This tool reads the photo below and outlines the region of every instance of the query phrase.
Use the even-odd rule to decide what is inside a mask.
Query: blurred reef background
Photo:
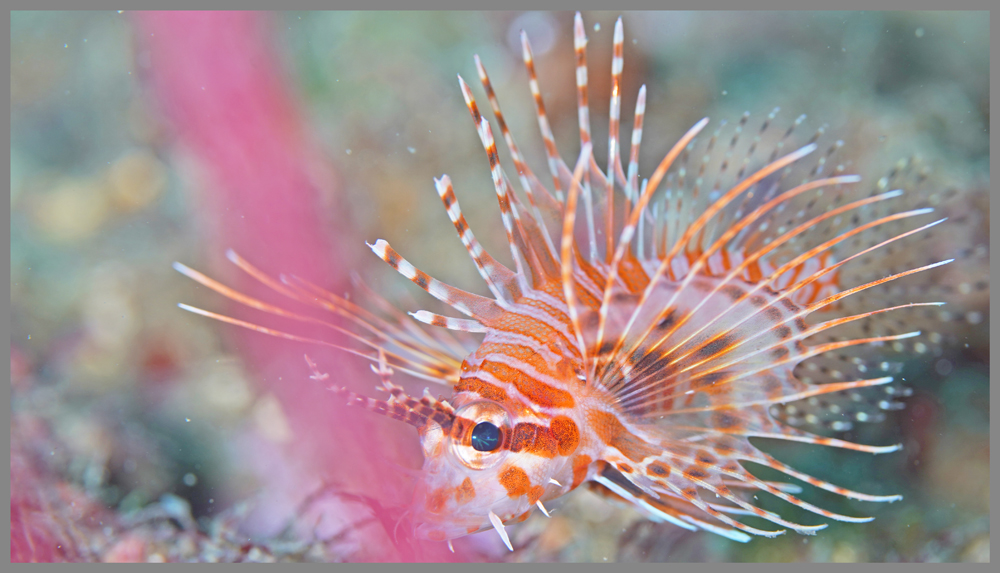
[[[351,271],[406,309],[420,293],[369,253],[363,242],[385,238],[426,272],[468,290],[484,291],[434,192],[432,178],[448,173],[479,240],[504,260],[503,237],[487,164],[454,76],[459,72],[483,101],[471,55],[480,54],[512,130],[537,173],[547,173],[520,52],[518,30],[529,32],[552,126],[565,157],[575,158],[577,143],[571,13],[139,13],[111,12],[13,12],[11,16],[11,451],[12,561],[308,561],[426,559],[573,561],[989,561],[989,424],[988,295],[959,347],[942,356],[918,355],[907,367],[908,407],[863,434],[866,443],[905,443],[904,452],[875,457],[814,447],[780,448],[782,460],[851,488],[904,495],[904,501],[881,507],[818,496],[834,510],[877,517],[871,524],[834,524],[813,538],[793,534],[741,544],[648,521],[581,490],[559,501],[551,520],[536,515],[511,532],[519,551],[509,555],[491,532],[456,541],[454,556],[440,542],[406,553],[394,547],[381,515],[355,493],[393,504],[406,493],[391,464],[419,467],[420,452],[412,429],[358,415],[310,380],[302,352],[357,391],[370,390],[377,381],[364,365],[339,353],[270,339],[181,311],[178,301],[252,320],[252,315],[170,269],[175,260],[263,297],[222,255],[231,246],[270,274],[293,271],[337,292],[351,292]],[[622,118],[627,135],[640,83],[649,86],[641,176],[687,128],[704,116],[735,121],[749,109],[753,126],[780,105],[779,126],[802,114],[865,154],[856,161],[861,176],[877,179],[900,158],[918,153],[939,180],[960,189],[989,215],[989,17],[987,13],[833,12],[624,12],[626,41]],[[612,30],[619,13],[586,13],[595,156],[605,158]]]

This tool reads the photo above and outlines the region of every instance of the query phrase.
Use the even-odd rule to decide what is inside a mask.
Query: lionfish
[[[479,79],[514,164],[525,202],[501,165],[492,126],[460,75],[459,85],[487,156],[514,269],[501,263],[483,249],[463,215],[447,174],[433,182],[449,218],[493,297],[471,294],[430,277],[380,239],[368,247],[394,269],[465,319],[419,310],[386,318],[297,277],[271,278],[230,250],[227,257],[241,269],[288,298],[332,312],[356,325],[360,332],[274,306],[235,291],[178,262],[176,270],[235,301],[274,315],[327,326],[352,337],[365,351],[286,333],[181,304],[186,310],[274,336],[334,346],[370,360],[390,398],[379,400],[333,386],[351,404],[407,423],[418,429],[425,461],[409,512],[417,538],[445,541],[493,528],[513,551],[506,527],[580,486],[630,504],[650,519],[746,542],[751,535],[773,537],[789,529],[809,535],[827,526],[795,523],[760,507],[755,494],[764,492],[827,519],[859,523],[873,519],[838,514],[800,499],[798,484],[760,479],[743,466],[751,462],[854,501],[891,502],[902,496],[862,494],[801,472],[757,448],[749,438],[784,440],[876,454],[897,451],[902,445],[865,445],[824,435],[849,429],[854,422],[879,421],[907,390],[892,384],[900,365],[885,358],[922,332],[910,327],[934,319],[940,302],[903,302],[911,296],[933,292],[932,270],[954,259],[926,260],[939,251],[930,230],[945,219],[928,217],[939,198],[908,195],[893,185],[920,185],[924,176],[904,163],[862,193],[861,178],[837,163],[842,141],[820,151],[821,129],[804,146],[792,146],[801,117],[782,133],[771,129],[777,110],[752,134],[745,114],[726,136],[723,127],[703,138],[709,119],[701,119],[676,142],[648,178],[638,178],[646,99],[645,85],[638,91],[628,164],[624,166],[619,135],[624,36],[621,17],[614,27],[607,165],[603,172],[594,158],[590,127],[585,25],[577,13],[573,30],[581,153],[571,171],[558,152],[541,93],[528,38],[521,32],[523,55],[551,179],[552,191],[532,172],[511,134],[483,63],[474,56]],[[452,398],[411,397],[389,380],[394,370],[452,388]],[[477,346],[447,333],[440,329],[483,335]],[[905,288],[894,287],[899,279],[919,274],[928,279]],[[757,516],[779,527],[762,529],[743,522]],[[581,202],[585,225],[576,225]],[[325,378],[307,358],[317,380]],[[941,342],[940,333],[920,346]]]

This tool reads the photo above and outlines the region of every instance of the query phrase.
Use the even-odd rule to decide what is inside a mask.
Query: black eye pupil
[[[496,450],[500,444],[500,431],[497,426],[489,422],[481,422],[475,426],[472,432],[471,439],[471,445],[475,450],[483,452],[488,452]]]

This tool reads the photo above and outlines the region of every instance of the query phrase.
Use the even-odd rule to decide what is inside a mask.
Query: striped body
[[[643,341],[664,339],[661,348],[678,347],[679,360],[647,365],[636,358],[655,354],[641,343],[624,365],[606,370],[595,384],[588,384],[582,354],[578,352],[567,305],[557,280],[525,292],[494,321],[488,322],[482,344],[464,360],[452,403],[465,422],[449,428],[450,447],[465,451],[449,457],[438,428],[423,431],[428,480],[415,499],[419,535],[432,539],[450,539],[493,526],[482,518],[484,505],[504,522],[524,520],[538,504],[568,493],[586,481],[607,480],[608,471],[635,473],[650,486],[669,476],[670,467],[658,458],[669,443],[692,458],[699,450],[688,450],[681,444],[706,432],[719,418],[698,410],[739,400],[769,403],[806,389],[790,375],[796,362],[787,358],[805,351],[796,336],[809,332],[794,302],[772,305],[778,292],[768,289],[750,297],[749,275],[741,275],[740,286],[719,281],[743,261],[740,252],[717,256],[681,297],[679,281],[665,281],[645,305],[650,309],[660,309],[668,299],[675,298],[672,315],[685,316],[714,290],[725,291],[715,304],[702,306],[700,312],[718,314],[728,310],[734,318],[747,319],[739,330],[730,330],[722,347],[714,329],[700,332],[695,323],[674,329],[668,317],[655,325],[640,321],[633,326],[639,332],[650,331]],[[467,437],[479,416],[463,411],[467,404],[475,411],[485,402],[503,409],[503,439],[498,453],[474,464],[477,473],[468,476],[465,460],[474,454]],[[607,334],[612,337],[621,332],[640,295],[623,284],[609,315]],[[588,356],[598,357],[602,354],[592,345],[598,320],[597,303],[582,314]],[[592,266],[586,273],[597,281],[580,287],[582,300],[599,301],[607,274]],[[727,427],[764,432],[776,430],[772,426],[758,427],[734,414]],[[811,259],[782,275],[783,282],[817,263]],[[653,271],[639,267],[635,287],[647,284]],[[692,261],[686,257],[670,266],[682,277]],[[708,390],[723,378],[748,377]],[[673,517],[662,508],[651,511],[653,518]],[[732,347],[741,347],[737,360],[726,353]],[[656,379],[656,385],[643,384],[651,373]]]
[[[926,324],[925,310],[943,303],[898,299],[886,285],[903,278],[914,293],[931,292],[936,268],[951,260],[929,260],[920,235],[943,220],[924,217],[933,210],[889,187],[906,181],[910,171],[900,168],[865,191],[840,163],[841,141],[821,150],[822,129],[803,146],[792,147],[801,116],[784,132],[771,129],[777,110],[752,134],[745,114],[737,124],[706,133],[707,117],[683,135],[649,176],[640,182],[638,164],[646,96],[645,85],[639,90],[626,168],[619,139],[623,33],[621,19],[615,27],[608,167],[602,172],[592,154],[583,22],[577,14],[575,36],[581,152],[572,171],[556,149],[527,40],[522,34],[523,54],[551,177],[551,190],[533,174],[510,133],[483,64],[475,57],[479,78],[515,167],[523,201],[502,167],[490,122],[482,116],[469,86],[459,77],[460,87],[488,159],[514,269],[499,263],[479,244],[463,215],[447,175],[434,183],[458,235],[492,294],[489,298],[459,290],[423,273],[380,239],[370,246],[376,255],[465,318],[420,311],[387,319],[297,278],[270,279],[232,252],[231,261],[288,297],[337,314],[357,327],[353,329],[284,310],[242,295],[180,264],[178,270],[235,300],[276,315],[324,325],[350,336],[363,347],[343,349],[372,361],[390,398],[384,402],[332,386],[353,404],[416,426],[426,459],[408,514],[418,537],[444,541],[493,527],[511,548],[504,524],[525,520],[531,512],[585,483],[610,498],[629,503],[651,519],[714,532],[737,541],[784,532],[743,523],[750,516],[809,535],[826,526],[796,524],[757,506],[757,493],[765,492],[828,519],[857,522],[870,520],[833,513],[796,497],[799,485],[759,480],[741,464],[751,461],[839,495],[866,501],[894,501],[898,496],[857,493],[797,471],[750,444],[749,437],[795,441],[872,453],[892,452],[900,446],[866,446],[815,433],[848,429],[853,422],[875,420],[905,391],[891,384],[894,365],[881,354],[884,347],[921,334],[911,327]],[[388,380],[396,371],[452,387],[450,399],[411,398]],[[275,336],[334,346],[328,342],[304,338],[185,306],[189,310]],[[483,336],[477,346],[424,331],[424,325]],[[379,307],[398,313],[375,295]]]

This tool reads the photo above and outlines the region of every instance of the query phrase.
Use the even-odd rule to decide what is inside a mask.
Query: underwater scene
[[[989,16],[982,12],[160,12],[11,12],[11,561],[23,562],[989,562]]]

